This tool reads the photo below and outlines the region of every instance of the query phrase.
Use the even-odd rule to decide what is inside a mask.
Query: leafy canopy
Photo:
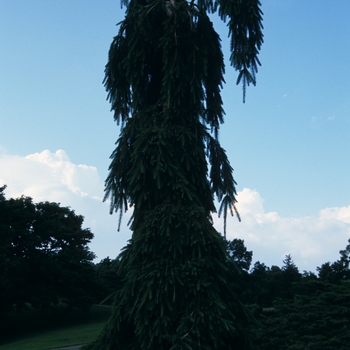
[[[4,193],[6,186],[2,186],[0,192],[0,313],[14,310],[21,311],[29,305],[46,308],[59,302],[65,302],[70,305],[80,306],[84,308],[92,303],[93,270],[92,261],[95,256],[87,246],[93,238],[93,233],[88,229],[82,229],[83,218],[68,207],[62,207],[57,203],[43,202],[34,204],[31,197],[22,197],[14,199],[6,199]]]

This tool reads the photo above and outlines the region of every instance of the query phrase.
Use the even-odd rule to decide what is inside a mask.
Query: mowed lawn
[[[57,309],[50,312],[31,311],[20,315],[12,315],[1,323],[2,335],[0,339],[0,350],[43,350],[75,345],[86,344],[97,338],[101,330],[108,320],[111,314],[111,308],[100,306],[93,306],[89,311],[83,312],[79,310],[67,311],[63,309]]]

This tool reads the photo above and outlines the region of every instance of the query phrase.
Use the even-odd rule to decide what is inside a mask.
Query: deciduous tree
[[[238,239],[233,239],[232,241],[228,241],[227,244],[227,250],[229,254],[235,263],[243,270],[247,272],[249,271],[251,263],[252,263],[253,252],[252,251],[248,251],[244,244],[244,240]]]
[[[318,280],[311,280],[304,282],[298,282],[303,285],[300,291],[291,298],[285,299],[277,299],[274,304],[274,308],[265,311],[260,319],[262,326],[257,334],[257,342],[261,350],[271,350],[321,349],[328,350],[336,349],[343,350],[348,349],[350,340],[349,318],[350,316],[350,289],[349,281],[343,281],[338,284],[332,284]]]
[[[340,255],[340,259],[332,263],[328,262],[321,265],[321,267],[317,267],[318,274],[320,279],[333,283],[338,283],[343,280],[349,280],[350,278],[350,238],[347,245],[345,249],[339,251]]]
[[[48,307],[60,301],[76,306],[87,307],[92,300],[90,292],[93,282],[93,269],[92,262],[94,255],[87,246],[93,237],[91,230],[82,228],[83,218],[68,207],[61,207],[58,203],[44,202],[35,204],[29,196],[6,200],[3,192],[6,187],[1,187],[0,192],[0,312],[15,310],[21,311],[29,304],[35,307]]]

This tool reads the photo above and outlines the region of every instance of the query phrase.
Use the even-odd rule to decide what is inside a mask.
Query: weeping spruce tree
[[[218,140],[218,131],[224,115],[220,93],[223,84],[224,62],[219,38],[207,14],[217,11],[221,19],[227,22],[231,44],[231,63],[238,72],[237,83],[242,82],[244,97],[247,84],[254,83],[259,61],[257,56],[263,40],[262,29],[262,14],[259,0],[200,0],[191,2],[175,0],[123,0],[127,9],[125,18],[120,24],[119,33],[112,42],[105,71],[105,85],[115,118],[121,127],[106,182],[106,198],[111,199],[111,211],[119,212],[120,218],[130,205],[134,208],[131,223],[132,237],[120,256],[120,273],[124,278],[122,288],[116,292],[115,304],[112,317],[96,342],[87,347],[94,350],[185,349],[249,349],[250,341],[247,331],[249,319],[244,309],[232,291],[224,239],[213,227],[211,213],[215,212],[214,195],[220,203],[219,215],[235,211],[235,183],[229,161]]]

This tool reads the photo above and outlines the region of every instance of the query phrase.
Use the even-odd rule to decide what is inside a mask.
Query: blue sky
[[[242,223],[233,218],[228,221],[228,238],[238,237],[244,239],[247,247],[254,252],[254,260],[281,266],[285,254],[291,254],[300,270],[313,270],[324,262],[336,260],[350,237],[350,187],[349,183],[350,123],[350,38],[350,1],[282,0],[266,0],[261,2],[264,13],[264,43],[260,57],[262,63],[257,78],[257,87],[248,87],[246,103],[242,104],[242,88],[235,85],[237,75],[227,62],[223,96],[226,115],[220,134],[221,143],[226,150],[235,172]],[[7,183],[7,196],[31,195],[35,201],[50,200],[70,206],[85,217],[85,223],[96,235],[91,247],[101,259],[107,256],[115,257],[130,236],[124,224],[122,232],[116,233],[117,215],[109,216],[107,203],[102,204],[103,184],[108,172],[109,158],[120,131],[113,120],[102,83],[109,46],[118,29],[116,25],[125,16],[119,1],[67,0],[1,0],[0,5],[0,123],[1,127],[0,148],[0,185]],[[221,36],[224,54],[228,60],[229,54],[226,26],[213,15],[214,26]],[[222,221],[216,218],[217,229],[222,230]]]

